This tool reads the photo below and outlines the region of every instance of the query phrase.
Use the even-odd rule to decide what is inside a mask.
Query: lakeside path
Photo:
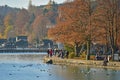
[[[86,66],[100,68],[106,68],[113,69],[120,70],[120,62],[116,61],[109,61],[107,64],[107,66],[103,66],[103,61],[95,60],[87,60],[73,59],[62,59],[57,57],[47,58],[49,57],[44,57],[44,62],[46,62],[51,59],[53,62],[53,64],[58,65],[66,65],[79,66]]]

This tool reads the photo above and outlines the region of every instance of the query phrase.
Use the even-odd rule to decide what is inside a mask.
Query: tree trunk
[[[87,51],[86,60],[90,60],[90,45],[91,41],[89,40],[87,40]]]
[[[114,61],[114,55],[116,50],[115,46],[112,46],[112,50],[111,48],[112,52],[112,61]]]
[[[75,48],[74,46],[75,50],[75,56],[78,57],[79,55],[79,44],[77,43],[75,43]]]

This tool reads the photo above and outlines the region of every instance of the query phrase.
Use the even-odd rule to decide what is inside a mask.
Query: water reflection
[[[104,68],[93,68],[86,66],[78,66],[80,67],[74,66],[58,65],[50,65],[43,63],[42,58],[46,55],[36,54],[0,54],[0,76],[1,74],[0,80],[119,80],[120,76],[120,71]]]
[[[53,72],[57,74],[62,77],[64,77],[65,80],[119,80],[120,76],[118,75],[120,75],[120,71],[109,69],[94,68],[91,68],[87,66],[82,66],[78,67],[74,66],[67,66],[61,65],[63,66],[57,66],[60,68],[55,67],[57,68],[53,68]]]

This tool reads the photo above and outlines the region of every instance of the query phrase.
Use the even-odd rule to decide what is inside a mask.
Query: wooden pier
[[[20,52],[46,52],[48,50],[44,48],[0,48],[0,53],[7,53],[8,52],[12,53],[17,52],[15,53]]]

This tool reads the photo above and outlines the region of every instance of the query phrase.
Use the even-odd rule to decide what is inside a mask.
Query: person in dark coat
[[[103,66],[107,66],[108,60],[108,56],[107,55],[104,57]]]
[[[68,60],[69,53],[70,52],[66,50],[65,52],[65,56]]]
[[[47,51],[48,56],[47,54],[48,58],[49,56],[49,48]]]

